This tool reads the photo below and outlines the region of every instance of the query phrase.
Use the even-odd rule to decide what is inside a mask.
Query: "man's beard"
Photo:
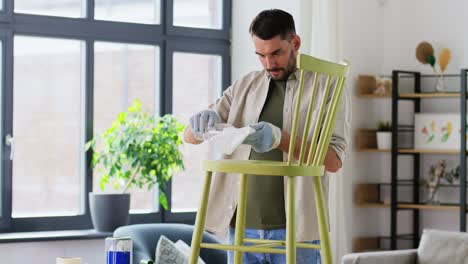
[[[294,51],[291,51],[290,57],[287,68],[281,67],[282,68],[277,68],[267,69],[268,72],[270,76],[273,80],[280,81],[287,80],[291,73],[292,74],[296,69],[296,58],[294,55]],[[283,72],[283,74],[278,77],[275,77],[271,75],[270,71],[276,71],[274,70],[278,70]]]

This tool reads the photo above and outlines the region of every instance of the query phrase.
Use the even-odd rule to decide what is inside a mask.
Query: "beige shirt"
[[[264,70],[250,73],[233,83],[210,108],[218,112],[222,123],[229,123],[236,127],[243,127],[257,122],[267,96],[270,78],[268,73]],[[221,236],[225,236],[237,205],[239,177],[235,174],[215,173],[213,177],[209,198],[206,225],[206,230]],[[298,241],[310,241],[319,239],[319,233],[313,189],[313,182],[311,177],[295,177],[296,236]],[[300,71],[298,69],[287,82],[283,110],[283,131],[291,131],[295,103],[297,98]],[[344,111],[342,102],[337,114],[336,123],[330,145],[336,152],[339,158],[343,160],[347,144],[345,137]],[[242,145],[230,155],[225,155],[224,159],[248,160],[251,146],[247,145]],[[313,73],[306,71],[305,76],[303,98],[311,98],[313,80]],[[303,132],[308,104],[308,100],[301,100],[300,113],[298,129],[299,133]],[[328,196],[328,176],[321,178],[326,201]],[[319,79],[319,88],[317,100],[321,100],[323,94],[325,79]],[[317,103],[312,117],[314,121],[319,107]],[[284,188],[286,197],[287,184],[285,177]],[[287,160],[287,153],[283,153],[283,160]]]

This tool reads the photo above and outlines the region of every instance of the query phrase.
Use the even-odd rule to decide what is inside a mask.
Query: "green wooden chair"
[[[196,264],[201,248],[208,248],[235,251],[234,258],[236,264],[240,264],[242,260],[242,252],[256,252],[280,254],[286,254],[287,264],[296,264],[296,248],[320,249],[324,264],[332,264],[332,255],[330,246],[327,210],[323,195],[321,178],[324,174],[324,162],[334,126],[337,112],[349,66],[347,63],[339,64],[322,60],[303,54],[298,54],[297,66],[301,70],[299,90],[295,109],[290,142],[288,158],[286,162],[271,161],[211,160],[204,161],[203,165],[206,175],[201,198],[200,206],[197,214],[194,233],[192,238],[190,264]],[[287,176],[286,213],[286,241],[257,239],[245,239],[246,185],[248,174],[259,175],[271,175],[283,177]],[[234,245],[201,243],[205,223],[208,197],[213,172],[240,173],[240,180],[236,221],[236,228]],[[313,177],[313,187],[319,226],[320,245],[297,242],[295,237],[294,177]],[[294,159],[293,154],[295,150],[297,129],[304,84],[304,71],[310,71],[314,73],[314,79],[311,98],[306,98],[309,102],[305,126],[303,131],[298,160]],[[320,102],[316,102],[318,86],[317,80],[324,75],[326,77],[324,94]],[[320,103],[319,113],[316,120],[311,120],[315,103]],[[307,140],[312,122],[316,122],[309,143]],[[333,79],[335,83],[332,91],[331,85]]]

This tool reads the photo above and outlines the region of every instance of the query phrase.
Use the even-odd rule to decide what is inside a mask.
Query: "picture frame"
[[[460,115],[455,113],[415,113],[415,120],[414,141],[416,149],[445,150],[460,150]]]

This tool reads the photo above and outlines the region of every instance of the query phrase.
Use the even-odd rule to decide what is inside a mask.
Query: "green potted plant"
[[[91,216],[95,229],[104,232],[112,231],[119,226],[128,224],[130,201],[130,195],[126,192],[133,186],[150,190],[156,185],[159,192],[159,202],[163,208],[168,209],[168,202],[165,192],[166,186],[174,171],[180,168],[184,169],[182,155],[178,147],[183,143],[179,135],[185,128],[170,114],[161,117],[157,117],[142,110],[142,104],[136,99],[132,106],[125,112],[120,113],[110,128],[101,134],[96,136],[85,145],[85,150],[93,150],[92,166],[100,177],[100,189],[104,189],[106,185],[112,184],[116,190],[120,190],[120,193],[97,193],[93,192],[89,193]]]
[[[392,127],[390,122],[388,121],[379,121],[377,127],[377,145],[378,149],[391,149],[392,135],[391,136]]]

